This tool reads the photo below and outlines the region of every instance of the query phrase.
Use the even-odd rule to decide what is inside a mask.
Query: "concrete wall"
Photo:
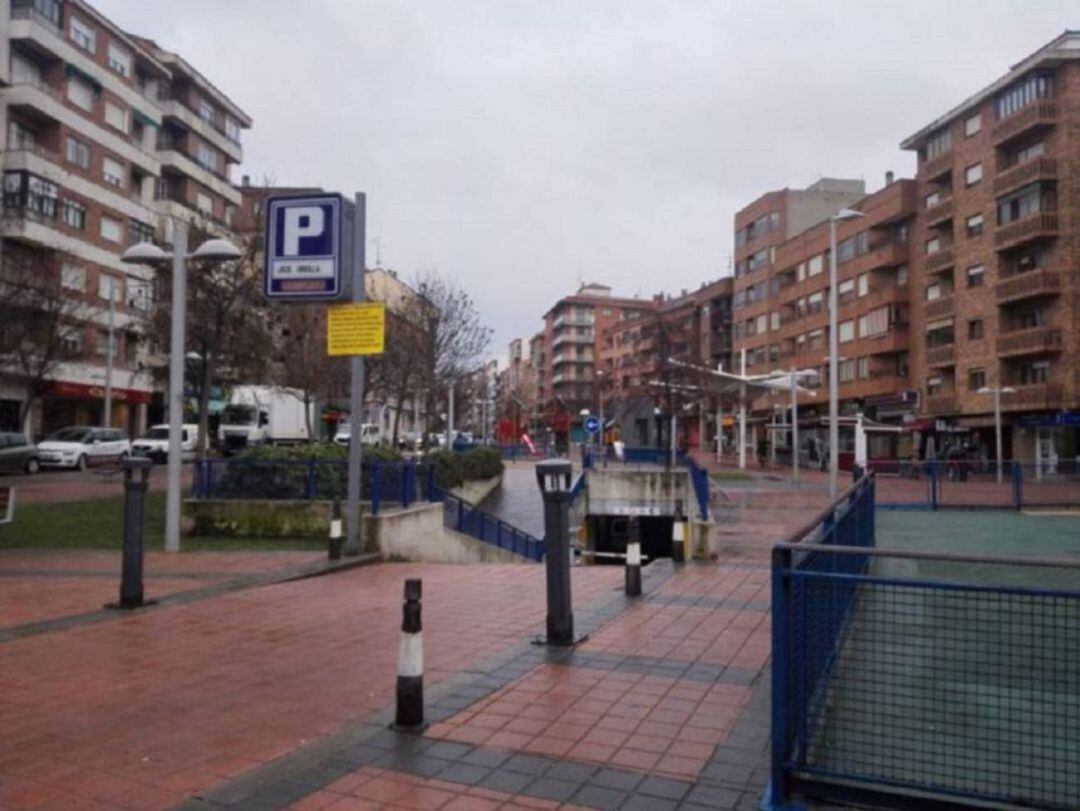
[[[689,515],[696,507],[688,470],[682,469],[666,470],[652,466],[639,468],[613,466],[606,469],[598,468],[588,471],[587,508],[588,514],[632,514],[636,508],[655,508],[657,515],[674,515],[676,502],[681,499],[684,513]]]
[[[475,563],[530,563],[527,559],[443,527],[443,508],[441,504],[424,503],[411,506],[406,509],[376,516],[365,516],[365,551],[379,551],[386,560],[458,564]]]
[[[482,480],[466,481],[463,485],[451,489],[450,493],[472,504],[478,504],[502,483],[502,474],[498,476]]]

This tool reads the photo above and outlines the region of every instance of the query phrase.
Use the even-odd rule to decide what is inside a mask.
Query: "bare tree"
[[[45,393],[60,364],[78,360],[83,356],[82,338],[88,322],[100,313],[100,309],[76,291],[64,289],[59,254],[52,252],[40,253],[10,249],[5,250],[0,268],[0,304],[4,316],[0,323],[0,365],[5,375],[25,388],[26,396],[20,408],[19,425],[25,425],[30,411]]]
[[[309,439],[314,439],[316,434],[311,415],[316,402],[324,403],[348,397],[350,377],[347,357],[332,357],[327,354],[326,339],[326,306],[321,304],[295,304],[278,306],[273,322],[277,345],[276,367],[273,378],[283,386],[298,390],[304,407]]]

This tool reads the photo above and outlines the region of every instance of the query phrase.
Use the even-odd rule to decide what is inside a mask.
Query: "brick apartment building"
[[[923,414],[991,447],[993,397],[978,393],[979,388],[1003,386],[1016,391],[1002,396],[1007,456],[1051,463],[1080,456],[1077,434],[1080,423],[1080,223],[1080,32],[1067,31],[1017,64],[1000,78],[902,142],[902,148],[917,151],[917,212],[912,250],[911,359],[912,381],[923,396]]]
[[[65,335],[65,359],[48,374],[42,395],[21,421],[29,395],[25,381],[0,371],[0,428],[39,435],[67,424],[98,424],[102,420],[109,299],[114,298],[113,424],[135,434],[144,428],[152,410],[160,410],[160,389],[153,372],[164,360],[151,354],[144,325],[153,300],[153,271],[120,263],[120,255],[127,246],[142,240],[170,241],[174,217],[190,222],[197,229],[190,244],[197,244],[201,234],[226,234],[240,194],[229,184],[230,167],[241,160],[240,132],[251,125],[250,118],[188,63],[150,41],[126,33],[82,0],[0,0],[0,133],[4,181],[3,212],[0,221],[0,262],[25,264],[60,277],[63,291],[80,306],[78,327]]]

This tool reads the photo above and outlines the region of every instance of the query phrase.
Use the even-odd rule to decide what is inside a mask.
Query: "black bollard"
[[[545,526],[545,559],[547,594],[546,641],[548,645],[569,646],[574,644],[574,636],[570,577],[569,496],[572,467],[569,461],[556,459],[539,462],[535,467],[544,502]]]
[[[328,560],[339,560],[342,556],[342,548],[343,544],[342,535],[341,503],[339,498],[335,497],[332,504],[332,515],[330,524],[328,548]]]
[[[676,500],[675,513],[673,520],[672,535],[672,556],[673,562],[678,563],[685,562],[686,556],[686,525],[683,513],[683,504],[682,500]]]
[[[396,689],[397,699],[395,726],[404,729],[414,729],[424,726],[422,629],[421,624],[421,597],[422,581],[418,579],[406,579],[404,589],[403,619],[401,629]]]
[[[144,504],[150,470],[152,466],[151,460],[143,457],[125,458],[122,464],[124,472],[124,523],[122,577],[118,607],[128,609],[145,605],[143,587],[143,554]],[[136,471],[141,472],[137,478]]]
[[[642,592],[641,557],[640,528],[640,519],[632,516],[629,523],[629,535],[627,546],[625,572],[625,592],[627,596],[640,596]]]

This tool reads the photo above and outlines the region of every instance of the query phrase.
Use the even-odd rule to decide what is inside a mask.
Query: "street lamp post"
[[[838,333],[837,250],[837,223],[865,216],[860,212],[847,208],[843,208],[829,218],[830,228],[829,299],[829,451],[830,455],[829,476],[829,497],[834,500],[837,496],[839,443],[838,360]]]
[[[140,242],[127,249],[121,258],[124,263],[159,266],[171,260],[173,276],[172,283],[168,401],[169,434],[167,464],[165,548],[167,552],[180,552],[180,542],[182,447],[187,277],[187,259],[218,263],[238,260],[242,255],[240,249],[225,239],[210,239],[203,243],[189,256],[187,252],[187,224],[177,219],[173,231],[173,250],[171,255],[152,243]]]
[[[1001,410],[1001,395],[1015,393],[1015,389],[1008,387],[984,387],[979,388],[976,393],[983,395],[993,394],[994,400],[994,406],[997,482],[1002,484],[1003,478],[1003,463],[1002,456],[1003,452]]]

